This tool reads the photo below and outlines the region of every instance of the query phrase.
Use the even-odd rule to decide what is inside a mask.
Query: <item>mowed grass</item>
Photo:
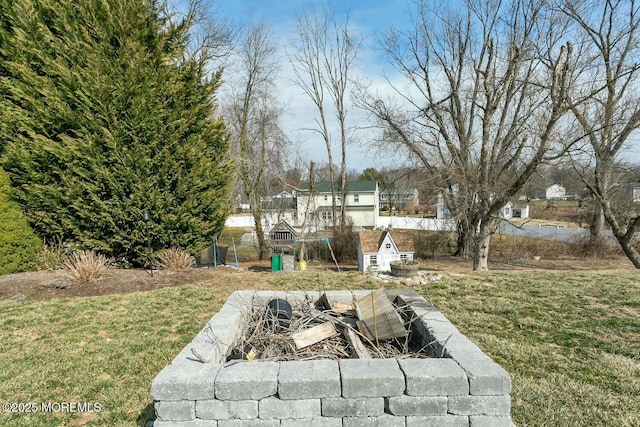
[[[443,279],[415,289],[435,304],[457,327],[512,375],[512,416],[517,426],[640,426],[640,282],[635,271],[613,273],[553,272],[526,272],[443,275]],[[152,379],[195,335],[235,289],[360,289],[373,287],[364,274],[352,273],[245,274],[221,269],[219,280],[210,283],[160,289],[152,292],[78,299],[24,302],[0,300],[0,402],[100,402],[102,411],[90,413],[42,413],[18,414],[0,413],[0,425],[23,426],[96,425],[142,425],[153,416],[150,386]]]

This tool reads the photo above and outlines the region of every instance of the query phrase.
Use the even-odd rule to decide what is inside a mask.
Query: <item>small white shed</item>
[[[518,218],[524,219],[529,217],[529,205],[525,203],[513,203],[509,201],[501,210],[499,214],[501,218],[505,219],[509,219]]]
[[[413,261],[415,256],[415,252],[412,235],[404,231],[363,231],[358,233],[358,267],[359,271],[369,271],[373,270],[382,271],[390,271],[390,262],[402,260]]]

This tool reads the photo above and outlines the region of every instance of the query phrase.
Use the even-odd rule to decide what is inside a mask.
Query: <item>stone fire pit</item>
[[[443,314],[412,290],[395,290],[386,292],[400,304],[406,304],[414,315],[413,330],[432,358],[315,360],[278,362],[266,361],[225,361],[241,336],[250,312],[274,298],[286,299],[294,308],[309,298],[318,300],[320,292],[235,291],[196,337],[153,380],[151,389],[156,415],[155,427],[186,426],[242,427],[246,426],[293,427],[356,427],[369,426],[392,427],[481,427],[511,427],[510,406],[511,381],[508,373],[495,363],[451,324]],[[326,295],[332,303],[348,304],[372,291],[326,291]],[[203,363],[194,356],[194,351],[210,363]]]

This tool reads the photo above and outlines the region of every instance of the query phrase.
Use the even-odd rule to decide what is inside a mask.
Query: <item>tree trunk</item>
[[[624,252],[627,257],[632,263],[636,269],[640,269],[640,255],[633,245],[630,239],[625,238],[621,238],[617,236],[616,237]]]
[[[481,223],[479,232],[474,240],[475,246],[473,260],[473,271],[488,271],[488,258],[491,238],[494,228],[494,221],[491,220]]]
[[[464,259],[472,258],[473,250],[473,239],[474,233],[473,226],[469,227],[467,221],[459,221],[457,225],[457,247],[454,256],[460,257]]]
[[[302,223],[301,230],[300,239],[301,243],[299,253],[299,261],[305,260],[306,250],[306,245],[305,241],[307,224],[311,205],[311,201],[314,193],[314,171],[315,163],[311,160],[309,171],[309,196],[307,200],[307,204],[305,208],[304,219]]]
[[[260,212],[253,211],[253,215],[255,228],[258,240],[258,257],[260,261],[266,259],[267,252],[268,250],[261,221],[262,217]]]
[[[634,231],[640,223],[640,218],[636,217],[630,222],[624,225],[618,222],[618,218],[614,213],[608,200],[600,200],[600,206],[607,222],[611,227],[614,236],[620,245],[628,259],[630,260],[636,269],[640,269],[640,255],[633,244],[634,236]]]
[[[604,234],[605,218],[603,212],[602,207],[599,203],[595,203],[594,211],[591,220],[589,228],[590,234],[590,242],[600,242],[602,239]]]

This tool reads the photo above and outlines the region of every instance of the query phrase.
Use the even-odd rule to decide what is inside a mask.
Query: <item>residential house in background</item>
[[[263,212],[263,216],[267,222],[268,228],[283,221],[285,221],[291,224],[297,224],[297,205],[296,192],[292,190],[291,192],[283,190],[275,192],[268,196],[262,197],[261,202]]]
[[[386,207],[390,210],[404,210],[408,207],[415,206],[419,206],[419,194],[417,188],[405,190],[381,190],[379,198],[379,208],[382,209]]]
[[[503,219],[521,218],[523,219],[529,217],[529,205],[520,201],[513,203],[515,202],[508,201],[501,209],[498,215]],[[439,193],[437,203],[437,218],[442,219],[451,219],[453,216],[445,204],[443,193]]]
[[[403,231],[363,231],[358,233],[358,241],[357,245],[358,257],[358,271],[365,271],[375,270],[380,271],[391,271],[390,263],[393,261],[413,261],[415,256],[415,250],[412,236],[409,232]]]
[[[340,207],[344,202],[346,215],[355,225],[376,228],[379,214],[379,190],[377,181],[348,181],[346,198],[343,202],[340,188],[340,184],[336,181],[336,215],[340,214]],[[307,207],[309,207],[309,217],[307,221],[308,225],[313,225],[317,228],[325,228],[333,225],[331,182],[320,182],[315,185],[313,193],[310,195],[308,184],[303,185],[302,189],[297,192],[297,213],[298,225],[303,223]]]
[[[566,188],[559,184],[553,184],[546,188],[545,195],[546,200],[566,200],[567,197]]]

